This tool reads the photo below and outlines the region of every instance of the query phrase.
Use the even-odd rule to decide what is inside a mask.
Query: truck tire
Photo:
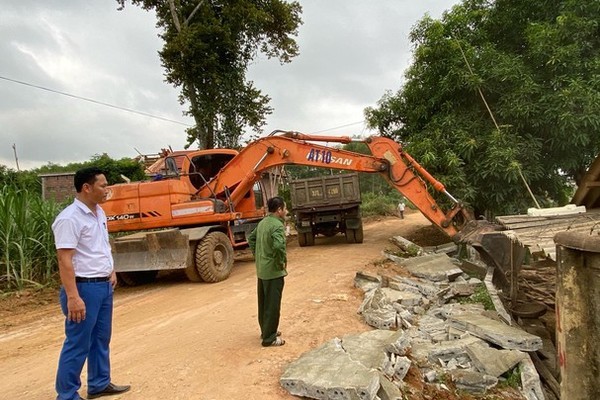
[[[204,281],[212,283],[223,281],[230,275],[233,264],[234,258],[233,248],[228,236],[221,232],[210,232],[201,240],[195,251],[195,265],[199,275]]]
[[[364,237],[363,228],[362,223],[359,228],[354,230],[354,233],[355,243],[363,243]]]
[[[346,229],[346,239],[348,243],[363,243],[364,236],[363,231],[362,225],[357,229]]]
[[[313,246],[315,242],[315,235],[311,232],[307,232],[305,233],[298,233],[298,242],[300,247],[311,246]]]
[[[307,244],[306,234],[304,233],[298,233],[298,242],[300,247],[305,247]]]
[[[313,232],[309,232],[305,234],[306,236],[307,247],[308,246],[313,246],[315,243],[315,235]]]
[[[148,271],[143,271],[121,272],[117,273],[118,281],[128,286],[134,286],[146,284],[154,282],[158,273],[158,270],[152,270]]]
[[[345,232],[346,242],[349,243],[356,243],[355,238],[354,231],[356,230],[352,229],[346,228]]]

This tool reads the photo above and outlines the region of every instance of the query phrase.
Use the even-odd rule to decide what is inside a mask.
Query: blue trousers
[[[95,393],[103,391],[110,382],[110,369],[109,350],[112,328],[113,290],[111,282],[95,282],[91,283],[77,283],[79,294],[86,306],[86,319],[78,323],[65,319],[65,340],[60,355],[55,387],[58,394],[57,400],[68,400],[79,399],[78,391],[81,386],[81,380],[80,376],[86,359],[88,363],[88,393]],[[60,296],[60,302],[63,313],[68,316],[66,291],[61,287]]]

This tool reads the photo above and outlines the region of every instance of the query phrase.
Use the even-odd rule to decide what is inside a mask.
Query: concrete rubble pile
[[[439,390],[448,390],[444,380],[450,379],[458,389],[478,394],[496,386],[504,374],[519,366],[524,397],[529,400],[540,400],[545,398],[538,375],[528,353],[541,349],[542,341],[539,337],[507,324],[505,312],[485,311],[482,304],[462,304],[452,301],[458,296],[470,296],[484,281],[470,277],[457,265],[458,261],[443,253],[435,255],[419,249],[417,257],[406,259],[390,254],[385,255],[411,272],[411,277],[372,275],[358,272],[354,284],[365,292],[365,298],[358,311],[367,323],[377,329],[364,333],[336,338],[307,353],[288,365],[280,379],[281,385],[293,395],[317,399],[338,400],[383,400],[402,399],[405,392],[412,390],[404,380],[410,367],[417,367],[427,384],[435,385]],[[497,310],[500,302],[493,301]]]

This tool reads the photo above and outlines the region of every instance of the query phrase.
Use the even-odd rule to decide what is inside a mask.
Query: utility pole
[[[16,148],[16,144],[14,142],[12,146],[14,153],[15,159],[17,170],[18,171],[20,171],[18,160]]]

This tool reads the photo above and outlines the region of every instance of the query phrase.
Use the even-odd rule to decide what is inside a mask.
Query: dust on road
[[[262,348],[257,321],[256,302],[256,282],[254,264],[248,253],[239,255],[229,280],[214,284],[190,283],[181,275],[165,277],[153,284],[135,288],[121,288],[116,291],[111,358],[113,381],[119,384],[132,384],[132,391],[110,399],[146,400],[150,399],[255,400],[296,399],[279,386],[279,378],[284,367],[304,353],[335,337],[371,330],[356,313],[363,297],[361,292],[353,287],[354,274],[360,270],[374,270],[382,259],[382,250],[395,247],[387,241],[392,235],[405,235],[430,224],[419,212],[406,214],[404,221],[393,217],[365,222],[364,244],[347,244],[343,235],[327,238],[318,238],[314,247],[299,248],[294,238],[288,244],[288,276],[285,283],[280,330],[287,342],[284,347]],[[63,317],[56,302],[36,308],[0,314],[0,398],[55,399],[53,387],[57,361],[63,338]],[[86,378],[84,370],[80,395],[86,395]]]

